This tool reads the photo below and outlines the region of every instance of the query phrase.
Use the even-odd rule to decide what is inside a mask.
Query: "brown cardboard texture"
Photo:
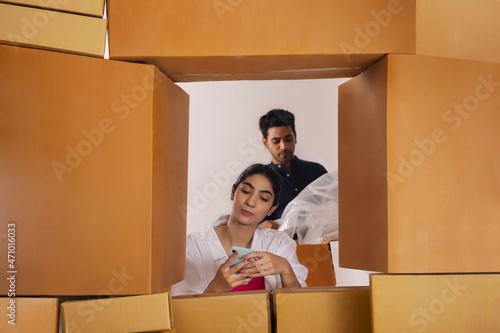
[[[443,0],[439,1],[429,0],[419,0],[417,5],[416,36],[416,54],[446,57],[481,61],[500,62],[500,43],[496,42],[500,33],[500,1],[480,0],[473,1],[465,0]]]
[[[0,332],[5,333],[39,332],[58,333],[59,313],[58,299],[54,298],[30,297],[31,298],[19,297],[0,297],[0,307],[7,316],[3,315],[0,324]]]
[[[308,286],[319,286],[323,287],[328,286],[336,286],[336,280],[331,253],[328,244],[299,244],[297,247],[297,256],[301,264],[305,266],[308,270],[306,282]]]
[[[206,294],[186,296],[177,296],[172,298],[172,312],[174,320],[174,326],[178,333],[191,332],[239,332],[270,333],[272,324],[271,319],[272,298],[269,291],[252,291],[248,292],[232,292],[216,294]]]
[[[61,314],[63,333],[69,333],[77,332],[82,333],[117,332],[155,332],[172,329],[172,324],[170,298],[170,293],[160,293],[158,294],[111,298],[103,298],[94,300],[76,301],[71,301],[62,303],[61,308]]]
[[[15,253],[18,269],[16,295],[123,295],[148,294],[168,287],[184,278],[186,221],[183,212],[187,198],[188,121],[188,95],[153,66],[120,62],[39,50],[0,45],[0,158],[3,162],[0,171],[0,210],[1,230],[7,231],[7,224],[16,223]],[[7,245],[0,250],[6,260],[0,262],[0,271],[7,271]],[[4,278],[0,283],[0,290],[9,290]]]
[[[106,34],[107,20],[103,19],[53,11],[28,7],[0,3],[0,43],[73,53],[100,57],[104,57]]]
[[[147,62],[154,64],[175,81],[239,80],[266,79],[295,79],[354,76],[387,53],[415,53],[415,1],[409,0],[316,1],[296,0],[291,2],[283,0],[265,1],[188,0],[180,2],[153,0],[146,6],[134,0],[110,0],[109,5],[109,22],[110,59]]]
[[[493,272],[500,271],[500,263],[497,259],[500,248],[497,236],[500,232],[498,220],[500,209],[500,178],[498,173],[500,141],[500,64],[424,56],[406,55],[390,55],[355,78],[339,87],[339,254],[341,267],[391,273],[424,273]]]
[[[371,326],[370,319],[370,300],[368,287],[341,287],[313,288],[310,287],[306,288],[286,288],[278,289],[276,293],[276,309],[277,333],[302,332],[315,332],[319,333],[324,332],[337,332],[370,333]]]
[[[392,275],[374,274],[370,276],[373,329],[373,333],[400,332],[414,333],[419,332],[433,333],[452,332],[498,332],[500,328],[500,322],[498,318],[498,309],[500,305],[500,274],[458,274],[436,275]]]
[[[103,17],[104,11],[104,0],[36,0],[1,0],[0,2],[43,8],[60,11],[74,13],[91,16],[99,17]]]

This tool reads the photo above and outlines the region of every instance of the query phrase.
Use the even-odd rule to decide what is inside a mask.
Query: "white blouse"
[[[186,262],[185,279],[173,285],[171,291],[172,296],[194,294],[199,294],[203,293],[215,276],[218,269],[228,258],[228,257],[214,229],[219,226],[227,224],[229,216],[227,215],[221,217],[204,232],[197,233],[188,235],[186,245]],[[295,241],[283,232],[272,229],[266,229],[258,227],[254,234],[251,249],[255,251],[265,251],[282,257],[288,260],[301,286],[307,286],[305,282],[308,272],[307,268],[299,263],[296,253],[296,245]],[[266,288],[275,290],[282,287],[280,275],[272,275],[270,276],[265,276]]]

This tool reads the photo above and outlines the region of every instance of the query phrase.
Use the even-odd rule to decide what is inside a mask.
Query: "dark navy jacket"
[[[300,160],[296,155],[291,164],[291,173],[286,169],[284,165],[271,163],[269,165],[275,169],[280,175],[282,186],[278,207],[270,217],[266,217],[265,219],[275,220],[280,218],[287,204],[292,200],[309,184],[327,172],[327,170],[319,163]]]

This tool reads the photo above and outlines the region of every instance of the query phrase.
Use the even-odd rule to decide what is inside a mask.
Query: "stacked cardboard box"
[[[458,28],[446,22],[451,8],[458,17],[475,12],[466,0],[444,2],[400,0],[306,2],[302,0],[261,3],[217,0],[171,2],[155,0],[146,6],[134,0],[110,0],[111,58],[153,63],[176,81],[342,77],[360,75],[340,88],[339,147],[341,266],[393,273],[452,273],[500,271],[495,256],[499,249],[495,237],[499,230],[494,220],[499,211],[498,158],[498,117],[500,74],[499,64],[395,54],[400,53],[447,56],[478,60],[498,61],[498,45],[492,42],[498,29],[481,15],[467,16]],[[0,269],[15,273],[17,295],[81,295],[104,296],[151,294],[180,280],[184,271],[185,221],[180,209],[185,203],[187,172],[187,96],[154,66],[122,63],[0,45],[0,98],[1,220],[14,225],[19,238],[15,241],[16,266],[10,268],[2,261]],[[447,276],[441,275],[373,275],[372,280],[373,330],[382,332],[429,329],[431,318],[445,313],[459,298],[479,305],[475,295],[485,298],[486,310],[497,304],[496,294],[485,295],[482,290],[496,290],[496,275],[487,274]],[[79,1],[27,1],[0,3],[0,43],[100,56],[104,53],[102,6],[70,7]],[[190,304],[179,312],[178,328],[193,324],[194,314],[206,311],[205,302],[234,300],[231,310],[247,298],[248,294],[182,297],[173,301],[174,318],[176,305]],[[268,292],[249,294],[262,299],[266,305],[242,314],[243,322],[269,332],[272,306]],[[278,323],[303,297],[328,298],[330,291],[306,291],[277,294]],[[103,300],[115,305],[133,300],[105,299],[65,305],[65,323],[69,324],[73,307],[89,306],[102,309]],[[498,330],[488,310],[482,316],[484,330]],[[497,3],[482,0],[485,15],[494,15]],[[418,286],[426,300],[407,293],[413,285]],[[168,322],[157,329],[172,329],[166,310],[158,315]],[[461,315],[457,323],[471,323],[466,315]],[[7,291],[12,282],[2,281],[0,288]],[[466,313],[464,304],[454,313]],[[383,315],[393,313],[394,322]],[[389,294],[388,285],[398,287]]]
[[[415,53],[415,1],[409,0],[318,1],[296,0],[280,0],[271,2],[211,0],[175,2],[171,1],[153,0],[146,6],[135,0],[110,0],[109,5],[110,39],[110,58],[153,63],[175,81],[324,78],[354,76],[387,53]]]
[[[234,1],[221,0],[187,1],[180,5],[159,0],[154,1],[148,7],[132,0],[110,0],[110,38],[112,58],[154,63],[176,81],[255,79],[346,77],[357,75],[387,53],[406,53],[495,62],[500,62],[500,44],[493,42],[500,33],[499,1],[485,0],[472,1],[466,0],[421,1],[403,0],[358,1],[354,2],[336,1],[313,3],[306,1],[275,1],[271,3],[238,0]]]
[[[154,293],[184,279],[184,250],[186,227],[182,209],[187,196],[188,96],[152,65],[119,62],[62,53],[0,45],[0,75],[2,87],[0,93],[0,144],[2,186],[0,190],[2,231],[9,232],[9,246],[0,248],[6,260],[0,261],[0,270],[13,275],[13,281],[4,279],[0,280],[0,290],[10,290],[13,283],[15,296],[28,295],[81,295],[96,296],[141,295]],[[13,263],[7,262],[7,251],[13,255]]]
[[[272,324],[273,295],[268,291],[252,291],[250,292],[236,292],[217,294],[208,294],[172,297],[172,310],[174,322],[174,326],[177,332],[181,333],[198,332],[241,332],[272,333]]]
[[[32,0],[33,1],[0,1],[0,43],[26,47],[38,48],[100,57],[104,57],[106,36],[107,20],[103,18],[104,0],[84,1],[61,1],[53,0],[52,2]]]
[[[58,317],[59,311],[57,298],[27,297],[0,297],[0,306],[3,315],[0,321],[0,332],[6,333],[15,332],[35,332],[58,333]]]
[[[336,285],[335,271],[333,265],[332,256],[328,244],[299,244],[296,250],[299,261],[303,265],[308,269],[308,275],[306,280],[307,286],[323,287]]]
[[[280,288],[276,292],[264,291],[238,292],[218,294],[209,294],[185,296],[177,296],[172,298],[172,310],[175,329],[179,332],[260,332],[266,333],[273,332],[341,332],[370,333],[370,300],[368,287],[354,287],[340,288],[334,287],[318,288],[310,287],[308,288]]]
[[[181,208],[186,201],[188,132],[188,96],[153,66],[119,62],[24,48],[15,53],[12,46],[0,45],[0,75],[3,87],[0,91],[0,155],[3,161],[1,194],[2,198],[1,221],[14,221],[19,238],[15,246],[19,269],[17,294],[22,295],[129,295],[149,293],[168,287],[184,277],[184,252],[186,227]],[[7,280],[1,280],[0,290],[6,290]],[[5,272],[7,262],[2,260],[0,267]]]
[[[170,331],[172,327],[170,292],[147,295],[111,298],[104,298],[93,300],[64,302],[61,307],[62,329],[64,333],[78,332],[83,333],[108,332],[149,332]]]
[[[340,257],[340,266],[389,273],[427,273],[494,272],[500,271],[500,263],[496,260],[500,245],[496,240],[499,233],[498,214],[500,207],[500,183],[498,179],[499,156],[495,152],[500,146],[500,134],[497,129],[500,124],[500,64],[425,56],[405,55],[389,55],[359,76],[340,86],[339,91],[339,179],[339,188]]]
[[[495,0],[478,0],[474,1],[464,0],[443,0],[439,1],[429,0],[419,0],[416,10],[417,17],[416,26],[416,54],[492,62],[500,62],[500,43],[496,42],[500,32],[500,26],[498,22],[500,18],[500,2]]]
[[[103,17],[104,11],[104,4],[105,0],[1,0],[0,2],[8,3],[32,7],[41,8],[64,12],[75,13],[88,16]]]
[[[336,332],[371,333],[370,299],[369,287],[339,287],[317,288],[308,287],[310,288],[286,288],[278,289],[276,293],[276,321],[278,333],[293,332]]]
[[[500,64],[466,60],[416,55],[390,55],[339,88],[339,197],[340,265],[344,267],[391,273],[422,275],[374,275],[371,280],[374,332],[420,332],[423,328],[419,310],[430,306],[433,312],[444,312],[445,302],[453,297],[448,291],[440,293],[446,286],[458,293],[461,285],[485,285],[486,289],[479,297],[486,296],[493,289],[482,279],[498,279],[495,275],[446,276],[442,273],[477,273],[500,272],[500,265],[497,259],[500,245],[497,240],[500,229],[498,214],[500,210],[500,185],[498,175],[500,135],[497,129],[500,124]],[[465,312],[470,301],[476,306],[485,306],[484,327],[498,327],[487,314],[499,297],[493,294],[491,303],[481,303],[471,286],[471,294],[464,293],[464,303],[456,303],[458,308],[449,307],[457,326],[467,327],[476,320],[455,314]],[[430,325],[426,332],[443,332],[443,325]],[[447,299],[433,302],[433,298],[441,295]],[[422,297],[415,298],[412,289]],[[387,310],[388,316],[381,316]],[[443,319],[444,326],[449,319]]]
[[[500,306],[500,274],[453,274],[413,275],[372,274],[371,279],[371,288],[373,333],[402,332],[426,332],[431,333],[454,332],[498,332],[500,328],[500,323],[498,319],[498,310]]]

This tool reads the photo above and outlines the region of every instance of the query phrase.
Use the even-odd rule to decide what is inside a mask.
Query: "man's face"
[[[296,138],[292,130],[291,126],[281,126],[277,127],[273,127],[269,128],[268,133],[267,139],[263,138],[262,140],[265,146],[270,152],[272,156],[273,163],[278,164],[287,164],[291,162],[294,156],[294,151],[296,142]]]

